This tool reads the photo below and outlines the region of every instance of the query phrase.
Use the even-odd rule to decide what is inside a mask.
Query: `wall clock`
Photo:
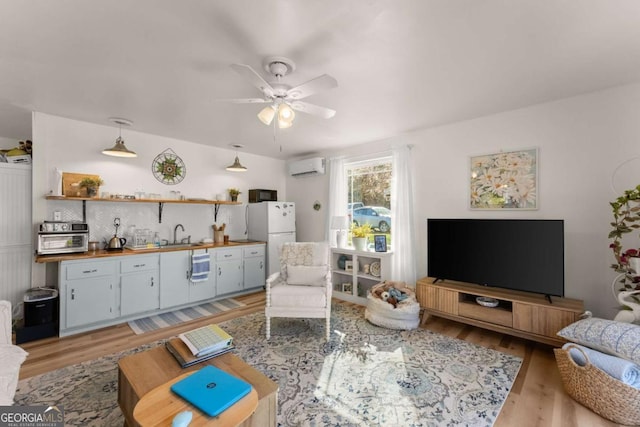
[[[180,183],[186,175],[186,166],[180,157],[170,149],[166,149],[155,158],[152,163],[152,171],[156,179],[161,182],[168,185],[172,185]]]

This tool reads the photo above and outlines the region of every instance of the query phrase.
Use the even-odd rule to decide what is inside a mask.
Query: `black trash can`
[[[25,292],[23,301],[24,313],[24,326],[27,327],[49,324],[53,324],[57,323],[58,315],[58,290],[51,288],[33,288]]]

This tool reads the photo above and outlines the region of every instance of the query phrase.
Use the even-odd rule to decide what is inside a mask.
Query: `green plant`
[[[105,183],[104,182],[103,180],[99,178],[95,178],[85,177],[80,181],[79,186],[82,188],[96,188],[101,186]]]
[[[235,188],[230,188],[229,187],[228,192],[231,196],[236,196],[242,193],[241,192],[239,189]]]
[[[640,229],[640,185],[632,189],[626,190],[623,195],[619,197],[614,201],[610,202],[614,219],[611,225],[613,228],[607,236],[614,241],[608,246],[612,249],[616,262],[610,265],[616,272],[626,275],[621,281],[627,290],[635,287],[628,284],[627,280],[634,284],[637,289],[640,278],[637,274],[634,274],[629,266],[629,258],[640,255],[639,251],[635,248],[623,250],[621,241],[624,235],[636,230]]]
[[[372,232],[372,228],[369,224],[365,224],[359,225],[352,224],[351,230],[352,234],[352,237],[366,237]]]

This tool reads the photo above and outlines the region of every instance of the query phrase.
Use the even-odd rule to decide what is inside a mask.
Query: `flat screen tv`
[[[450,280],[530,292],[552,296],[564,296],[564,227],[563,220],[496,219],[428,219],[428,275],[438,280]]]

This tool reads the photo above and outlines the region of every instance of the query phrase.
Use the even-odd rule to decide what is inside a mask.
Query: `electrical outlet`
[[[53,216],[54,221],[61,221],[61,211],[54,211]]]

